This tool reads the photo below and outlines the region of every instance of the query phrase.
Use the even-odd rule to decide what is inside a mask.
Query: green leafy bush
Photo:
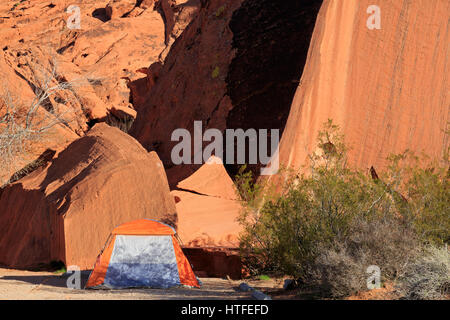
[[[421,168],[417,166],[410,168],[410,177],[406,182],[406,186],[408,202],[408,208],[412,215],[417,233],[421,236],[424,241],[438,245],[442,245],[450,242],[450,178],[447,170],[443,167],[429,165],[425,168]]]
[[[391,157],[389,167],[378,175],[372,167],[371,175],[347,167],[347,148],[337,126],[330,119],[319,134],[317,152],[311,155],[309,167],[301,173],[289,171],[269,182],[265,180],[254,184],[252,175],[243,169],[237,177],[237,189],[246,205],[239,220],[245,230],[241,235],[241,252],[244,263],[253,274],[276,274],[292,276],[305,286],[318,288],[325,296],[340,297],[366,289],[366,270],[369,265],[380,266],[383,281],[394,280],[403,275],[410,262],[420,254],[421,244],[425,242],[442,243],[448,242],[449,200],[448,176],[443,168],[438,166],[421,168],[411,161],[414,157],[409,153]]]

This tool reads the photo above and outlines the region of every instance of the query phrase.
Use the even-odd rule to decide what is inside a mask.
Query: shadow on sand
[[[112,289],[87,290],[83,290],[88,280],[90,272],[81,271],[81,286],[82,290],[70,290],[72,294],[81,295],[86,295],[85,298],[90,299],[95,296],[95,299],[102,299],[102,296],[109,299],[112,295],[118,298],[147,299],[160,299],[164,300],[169,299],[188,300],[197,299],[226,300],[231,299],[236,300],[251,299],[250,294],[241,292],[235,286],[227,285],[222,280],[218,283],[213,279],[209,280],[203,279],[207,282],[200,288],[177,287],[166,289],[137,288],[110,290]],[[41,285],[47,287],[45,290],[60,294],[69,294],[67,283],[72,274],[66,273],[60,275],[56,274],[52,275],[20,275],[15,276],[11,275],[7,275],[0,277],[0,281],[17,282],[22,282],[36,286],[37,291]]]
[[[1,280],[14,281],[25,282],[34,285],[43,285],[61,288],[68,288],[68,280],[73,274],[70,273],[58,274],[55,273],[54,275],[41,275],[19,276],[4,276],[0,278]],[[80,280],[81,288],[84,288],[88,280],[91,271],[82,271]]]

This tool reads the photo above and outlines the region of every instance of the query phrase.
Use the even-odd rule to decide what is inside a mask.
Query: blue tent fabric
[[[139,287],[166,288],[181,285],[176,258],[174,250],[171,236],[146,236],[118,235],[116,238],[113,251],[104,282],[104,286],[113,289]]]

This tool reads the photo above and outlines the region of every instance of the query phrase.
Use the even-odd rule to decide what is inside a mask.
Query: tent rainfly
[[[122,224],[114,229],[108,239],[103,250],[99,255],[85,288],[112,288],[110,289],[141,287],[166,288],[183,285],[193,287],[201,287],[194,273],[176,238],[176,231],[170,226],[154,220],[142,219]]]

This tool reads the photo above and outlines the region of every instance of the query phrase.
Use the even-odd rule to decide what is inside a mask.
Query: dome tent
[[[99,256],[85,288],[109,288],[114,289],[138,287],[167,288],[182,285],[194,287],[201,287],[193,271],[189,262],[183,253],[176,237],[176,231],[170,226],[154,220],[142,219],[123,224],[115,228],[111,233],[102,251]]]

